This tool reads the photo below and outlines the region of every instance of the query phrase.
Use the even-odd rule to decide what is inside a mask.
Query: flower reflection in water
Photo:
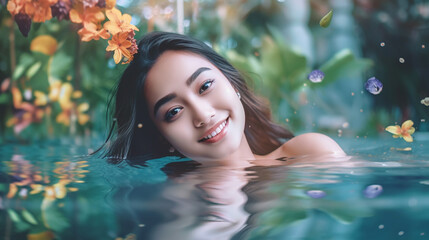
[[[68,187],[67,185],[74,183],[83,183],[83,179],[88,171],[82,168],[88,167],[87,161],[71,162],[56,162],[56,168],[52,171],[56,174],[55,176],[60,180],[56,183],[52,184],[49,175],[42,175],[41,171],[35,169],[38,169],[28,161],[23,159],[21,155],[14,155],[11,162],[5,163],[10,167],[9,174],[17,181],[10,183],[7,198],[14,198],[19,190],[19,196],[24,199],[27,197],[27,193],[29,190],[29,194],[37,194],[43,191],[45,198],[54,199],[63,199],[69,190],[71,192],[79,190],[75,187]]]
[[[78,187],[73,185],[83,183],[86,175],[89,171],[84,168],[88,167],[87,161],[72,161],[56,162],[52,171],[40,167],[25,160],[23,156],[16,154],[12,156],[10,161],[5,161],[6,169],[6,183],[3,189],[8,189],[7,194],[5,199],[1,199],[1,209],[5,209],[9,220],[12,224],[5,226],[11,237],[22,236],[18,234],[26,234],[27,239],[52,239],[56,238],[55,234],[60,233],[70,226],[69,219],[64,216],[64,209],[65,201],[58,202],[65,199],[68,193],[78,191]],[[36,206],[41,206],[38,210]]]

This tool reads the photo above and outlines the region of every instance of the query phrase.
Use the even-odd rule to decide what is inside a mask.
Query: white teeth
[[[215,136],[221,132],[222,130],[226,125],[226,121],[225,121],[221,124],[220,124],[218,128],[214,131],[204,138],[202,139],[205,140],[209,139]]]
[[[216,130],[216,134],[217,134],[221,131],[222,127],[221,129],[222,126],[218,127]]]

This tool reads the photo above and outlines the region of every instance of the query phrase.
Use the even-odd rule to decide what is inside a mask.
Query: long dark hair
[[[292,133],[281,126],[272,122],[269,105],[250,91],[243,76],[228,62],[205,43],[187,36],[174,33],[162,32],[153,32],[145,35],[138,43],[138,52],[121,77],[109,102],[108,109],[114,104],[113,123],[105,144],[105,155],[109,158],[111,163],[118,163],[125,159],[137,158],[143,160],[158,158],[166,156],[174,156],[185,157],[179,153],[169,151],[170,146],[150,118],[144,95],[143,87],[148,73],[161,54],[169,50],[180,50],[195,53],[205,58],[219,69],[241,95],[241,100],[244,107],[246,120],[244,133],[254,154],[264,155],[279,147],[285,139],[293,137]]]

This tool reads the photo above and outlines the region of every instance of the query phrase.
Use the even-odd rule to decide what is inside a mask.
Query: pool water
[[[98,146],[100,142],[82,139],[68,139],[35,143],[31,145],[7,144],[0,145],[0,239],[153,239],[198,240],[211,239],[429,239],[429,135],[416,133],[414,143],[407,143],[401,139],[382,138],[378,139],[336,139],[350,156],[346,157],[324,156],[308,156],[300,158],[277,160],[276,166],[256,166],[244,168],[218,167],[202,167],[194,162],[168,158],[158,159],[147,162],[146,166],[110,165],[103,159],[94,156],[88,157],[87,153]]]

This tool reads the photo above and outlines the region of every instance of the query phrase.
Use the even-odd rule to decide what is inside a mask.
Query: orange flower
[[[22,101],[22,95],[19,89],[13,86],[11,90],[12,93],[13,103],[15,110],[14,116],[7,121],[6,125],[9,127],[14,126],[14,133],[18,134],[27,127],[33,122],[40,122],[44,115],[44,110],[35,106],[35,105]]]
[[[30,6],[31,4],[31,2],[24,0],[9,0],[7,4],[7,10],[12,14],[10,15],[14,16],[20,13],[20,12],[23,13],[25,12],[25,5],[29,4]]]
[[[109,45],[107,46],[106,51],[114,51],[114,60],[117,65],[121,60],[123,56],[129,60],[132,59],[132,55],[128,49],[132,46],[132,44],[128,39],[128,37],[129,33],[125,32],[121,33],[119,33],[113,36],[111,40],[108,41]]]
[[[405,141],[409,142],[413,142],[413,139],[411,135],[415,132],[415,128],[413,126],[413,122],[410,120],[408,120],[404,122],[401,127],[398,125],[392,126],[388,126],[385,130],[395,135],[392,136],[395,138],[397,138],[402,137]]]
[[[108,30],[112,35],[114,35],[121,32],[130,32],[134,30],[138,32],[138,28],[131,24],[130,24],[132,17],[128,14],[124,14],[122,15],[120,11],[118,9],[114,8],[111,10],[107,10],[106,13],[107,16],[110,21],[109,21],[104,24],[104,28]]]
[[[88,23],[92,23],[97,24],[101,22],[105,19],[105,16],[102,11],[99,7],[95,7],[89,8],[84,9],[82,4],[76,4],[70,11],[70,20],[75,23],[83,23],[84,25]]]
[[[82,41],[88,41],[95,40],[99,40],[100,37],[104,39],[106,39],[110,38],[110,34],[108,33],[106,29],[103,28],[99,30],[97,30],[97,25],[93,23],[86,23],[83,28],[78,31],[78,33],[80,36]]]
[[[33,0],[33,6],[34,10],[33,14],[32,19],[34,22],[46,22],[44,21],[49,20],[53,17],[52,16],[51,6],[55,4],[59,0],[39,0],[37,1]],[[26,10],[27,12],[27,7]]]
[[[116,0],[106,0],[106,9],[110,9],[114,8],[116,4]]]
[[[58,0],[10,0],[7,5],[8,11],[14,16],[20,13],[25,14],[31,17],[34,22],[43,22],[52,18],[51,6],[57,3]]]

